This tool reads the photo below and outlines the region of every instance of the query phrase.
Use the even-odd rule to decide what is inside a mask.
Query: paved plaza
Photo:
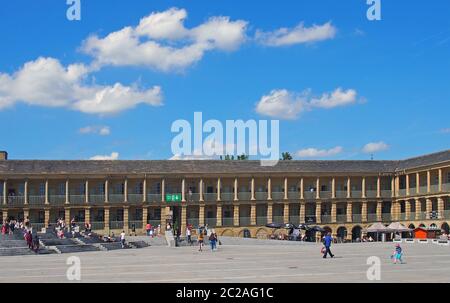
[[[164,283],[209,282],[367,282],[366,272],[369,267],[366,263],[368,256],[378,256],[381,260],[381,282],[450,282],[450,248],[433,244],[403,244],[405,264],[390,264],[390,257],[394,247],[393,243],[361,243],[359,244],[337,244],[331,247],[337,258],[323,260],[320,254],[320,245],[220,245],[218,251],[212,252],[206,248],[204,252],[198,252],[197,247],[186,247],[172,248],[160,246],[141,249],[112,251],[108,252],[90,252],[75,254],[81,261],[81,282],[160,282]],[[66,261],[72,254],[0,257],[0,266],[6,275],[0,276],[0,282],[69,282],[66,277],[66,272],[69,266]]]

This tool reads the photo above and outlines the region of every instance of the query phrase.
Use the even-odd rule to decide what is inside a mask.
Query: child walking
[[[396,244],[394,254],[390,257],[393,259],[393,263],[396,264],[398,262],[400,262],[400,264],[403,264],[402,256],[403,254],[402,249],[400,245],[401,244]]]
[[[204,239],[204,235],[202,231],[201,230],[198,236],[199,250],[199,251],[203,251],[202,250]]]

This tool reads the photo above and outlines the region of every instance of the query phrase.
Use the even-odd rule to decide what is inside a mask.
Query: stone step
[[[71,253],[84,252],[94,251],[98,251],[102,250],[98,247],[93,245],[57,245],[52,247],[59,253]]]

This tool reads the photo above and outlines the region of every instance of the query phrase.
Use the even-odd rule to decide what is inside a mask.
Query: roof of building
[[[450,161],[450,150],[405,160],[395,161],[387,160],[383,161],[365,160],[332,160],[328,161],[322,160],[300,161],[296,160],[280,161],[274,166],[261,166],[260,161],[249,160],[245,161],[203,160],[125,160],[103,161],[81,160],[10,160],[0,161],[0,174],[131,174],[135,173],[144,174],[200,174],[204,173],[213,174],[217,173],[226,174],[238,174],[247,173],[251,174],[262,173],[362,173],[387,174],[402,170]]]

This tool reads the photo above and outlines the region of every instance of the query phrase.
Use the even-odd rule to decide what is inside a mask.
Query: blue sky
[[[372,153],[375,159],[398,159],[448,149],[450,141],[450,35],[449,2],[445,0],[427,1],[382,1],[382,21],[369,21],[366,17],[367,5],[364,0],[341,1],[163,1],[81,0],[81,21],[67,21],[65,0],[49,0],[33,1],[17,0],[3,3],[0,12],[1,53],[0,58],[0,126],[2,130],[0,149],[7,150],[13,159],[87,159],[99,155],[119,154],[119,159],[167,159],[172,157],[171,140],[175,136],[169,129],[175,119],[193,120],[194,111],[202,111],[204,119],[233,120],[280,118],[280,151],[290,151],[297,159],[369,159]],[[223,48],[219,42],[202,50],[200,58],[180,67],[169,67],[175,63],[167,59],[168,68],[164,68],[152,57],[125,59],[136,55],[131,48],[120,49],[120,64],[110,63],[117,58],[99,51],[100,45],[110,47],[105,37],[128,26],[136,29],[141,19],[153,13],[166,13],[172,8],[186,12],[187,18],[182,23],[186,31],[208,23],[209,19],[219,16],[229,17],[225,23],[245,22],[245,27],[232,43],[227,32]],[[35,78],[18,79],[17,72],[25,70],[24,63],[37,62],[38,58],[47,58],[39,63],[40,68],[51,66],[64,69],[75,63],[89,68],[97,61],[103,62],[68,84],[83,87],[79,97],[65,104],[65,83],[51,78],[35,92],[30,88]],[[139,103],[119,110],[108,112],[111,100],[104,98],[104,107],[97,109],[89,102],[81,102],[109,89],[116,83],[135,90],[129,100],[148,98],[148,104]],[[277,30],[284,28],[291,34],[302,23],[306,41],[291,41],[275,45],[268,42]],[[149,39],[176,49],[191,44],[197,46],[200,34],[190,30],[191,40]],[[287,94],[275,112],[260,102],[283,90]],[[340,89],[345,95],[342,104],[335,105],[332,93]],[[84,48],[88,37],[97,37],[91,53]],[[321,33],[314,25],[327,32],[323,38],[310,37]],[[288,105],[294,113],[288,117],[283,113]],[[370,143],[373,151],[364,152],[363,147]],[[46,96],[55,96],[59,97],[52,104]],[[99,135],[100,128],[108,129],[107,135]],[[161,95],[152,89],[156,86],[160,87]],[[144,60],[145,65],[132,60]]]

